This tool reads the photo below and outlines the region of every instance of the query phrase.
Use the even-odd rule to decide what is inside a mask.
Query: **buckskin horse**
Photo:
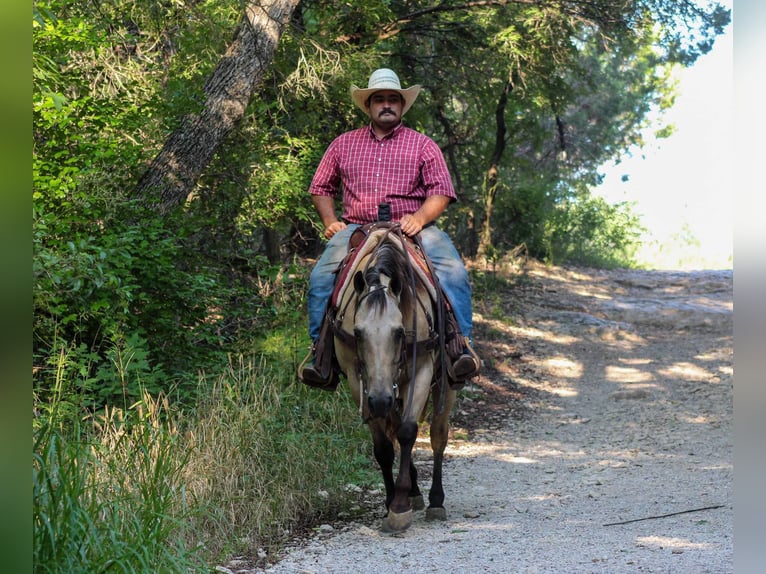
[[[446,520],[442,479],[443,456],[448,437],[450,412],[455,400],[455,391],[448,386],[442,352],[443,330],[437,326],[445,313],[439,313],[438,285],[434,285],[428,266],[412,260],[419,257],[418,250],[409,248],[398,224],[389,224],[370,232],[338,290],[334,325],[335,351],[340,371],[346,375],[353,398],[370,430],[374,445],[374,455],[381,469],[385,485],[387,514],[381,528],[386,532],[402,532],[413,523],[413,510],[424,509],[423,497],[419,489],[412,453],[420,422],[426,419],[429,396],[431,400],[430,440],[433,453],[433,471],[426,520]],[[395,441],[399,444],[400,458],[398,476],[394,481]]]

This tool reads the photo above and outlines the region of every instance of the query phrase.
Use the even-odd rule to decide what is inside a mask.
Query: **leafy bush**
[[[92,212],[81,214],[81,231],[63,236],[53,230],[60,224],[55,217],[38,211],[34,223],[34,348],[40,390],[51,387],[51,364],[56,364],[61,350],[65,349],[70,362],[76,364],[79,383],[86,394],[104,404],[117,399],[129,403],[141,396],[137,385],[153,393],[170,389],[169,378],[199,367],[209,362],[218,349],[221,339],[212,309],[220,307],[219,301],[228,295],[226,286],[217,287],[215,276],[195,261],[196,256],[186,252],[179,236],[166,221],[144,218],[140,225],[100,219]],[[131,375],[127,380],[120,373]]]
[[[546,226],[546,236],[548,244],[547,261],[553,264],[566,263],[601,268],[633,267],[636,263],[636,254],[642,229],[637,216],[632,212],[630,204],[622,203],[612,205],[599,197],[588,197],[584,199],[565,202],[557,208],[548,220]]]

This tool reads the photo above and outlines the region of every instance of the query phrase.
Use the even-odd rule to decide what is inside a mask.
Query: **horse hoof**
[[[386,533],[394,533],[401,532],[410,527],[413,521],[412,514],[412,510],[409,510],[402,513],[394,513],[390,511],[387,516],[383,519],[381,530]]]
[[[425,508],[424,499],[422,495],[415,496],[409,497],[409,500],[412,510],[417,511],[423,510]]]
[[[426,510],[426,517],[425,515],[427,521],[435,521],[437,520],[442,521],[446,521],[447,517],[446,509],[443,507],[428,507]]]

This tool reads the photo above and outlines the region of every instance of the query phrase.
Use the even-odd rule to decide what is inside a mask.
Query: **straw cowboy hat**
[[[350,91],[352,100],[363,111],[367,114],[368,110],[365,104],[370,96],[374,93],[379,91],[388,90],[396,91],[403,97],[404,101],[401,115],[403,116],[410,108],[422,89],[421,85],[415,85],[405,89],[402,88],[397,74],[392,70],[385,68],[374,70],[369,79],[367,88],[360,88],[353,84]]]

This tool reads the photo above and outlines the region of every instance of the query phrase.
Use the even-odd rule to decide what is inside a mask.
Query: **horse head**
[[[407,295],[402,276],[401,255],[394,246],[384,246],[377,254],[374,264],[365,271],[356,271],[353,284],[358,301],[353,322],[353,333],[355,342],[359,377],[365,389],[369,411],[373,418],[387,416],[394,404],[399,383],[404,367],[403,353],[406,333],[401,305]]]

